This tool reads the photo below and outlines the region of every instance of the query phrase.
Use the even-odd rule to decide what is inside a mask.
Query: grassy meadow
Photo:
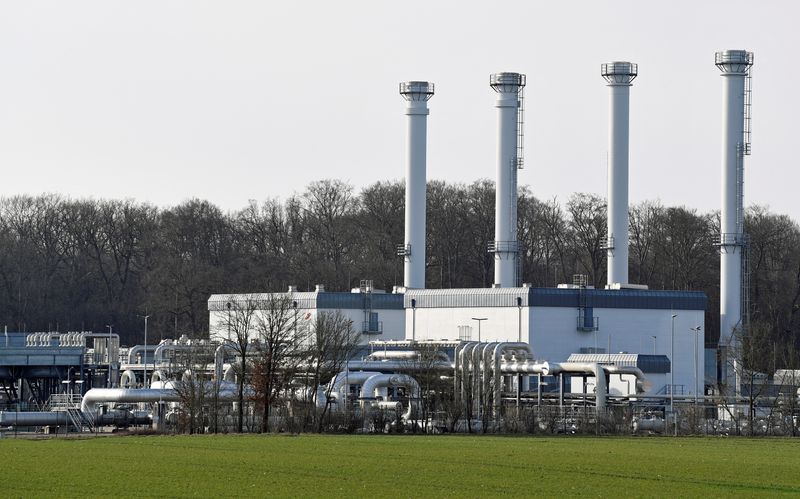
[[[0,459],[3,464],[0,491],[3,498],[24,497],[386,497],[581,496],[653,497],[658,496],[761,496],[800,495],[800,440],[781,439],[640,437],[636,438],[447,436],[130,436],[32,440],[7,437],[0,440]]]

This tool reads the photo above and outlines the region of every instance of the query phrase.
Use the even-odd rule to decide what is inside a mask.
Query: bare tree
[[[245,384],[248,378],[248,357],[252,343],[257,337],[259,320],[258,313],[260,302],[257,295],[229,296],[226,303],[226,311],[219,315],[219,321],[218,328],[222,331],[228,330],[228,338],[231,342],[238,358],[237,375],[237,391],[238,406],[236,431],[242,433],[244,425]]]
[[[344,365],[355,354],[358,344],[359,336],[353,328],[352,322],[338,310],[334,312],[326,311],[318,312],[312,324],[309,336],[308,353],[307,358],[313,367],[313,379],[315,388],[328,381],[339,372],[343,370]],[[317,431],[322,432],[325,419],[330,406],[331,386],[325,391],[326,403],[321,412],[317,414]],[[346,399],[343,403],[347,403]]]
[[[296,315],[293,311],[291,299],[287,295],[271,294],[263,302],[256,322],[257,340],[253,372],[254,396],[261,406],[262,414],[261,431],[266,433],[270,430],[269,423],[271,405],[276,401],[289,385],[301,360],[300,347],[304,338],[296,336]]]

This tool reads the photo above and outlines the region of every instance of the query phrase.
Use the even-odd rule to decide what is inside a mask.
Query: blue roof
[[[639,290],[628,289],[612,290],[562,288],[471,288],[473,289],[407,290],[405,297],[405,308],[414,306],[418,308],[506,307],[515,307],[519,305],[526,307],[569,307],[576,308],[580,306],[602,308],[647,309],[706,310],[708,298],[703,291],[693,291]]]
[[[529,299],[533,306],[578,307],[581,300],[586,307],[606,308],[651,309],[700,310],[706,309],[708,299],[704,292],[698,291],[642,290],[625,289],[614,290],[546,288],[531,288]]]

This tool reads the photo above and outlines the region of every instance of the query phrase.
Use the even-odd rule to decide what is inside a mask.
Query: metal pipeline
[[[225,353],[227,351],[236,351],[236,345],[230,342],[225,342],[218,346],[215,351],[214,360],[214,373],[215,379],[222,379],[223,374]]]
[[[407,362],[395,360],[384,360],[382,361],[349,361],[348,366],[351,371],[375,371],[384,373],[395,372],[416,372],[422,369],[429,370],[442,370],[451,371],[453,368],[453,362],[436,361],[432,363],[421,366],[417,363]]]
[[[542,374],[551,375],[555,375],[563,373],[579,373],[590,374],[595,377],[595,403],[596,409],[601,410],[606,408],[607,388],[606,371],[603,365],[595,363],[563,362],[565,363],[548,363],[548,372]]]
[[[403,374],[375,374],[364,381],[359,399],[364,400],[373,400],[376,398],[374,393],[376,389],[386,387],[403,387],[410,390],[412,399],[420,397],[420,387],[416,380],[411,376]]]
[[[97,411],[97,404],[105,402],[120,403],[161,402],[178,402],[182,400],[181,383],[173,382],[170,388],[131,389],[111,388],[98,388],[90,389],[83,397],[81,404],[81,413],[94,416]],[[214,389],[219,388],[218,400],[234,400],[238,398],[238,391],[235,386],[223,383],[216,388],[213,383],[203,382],[201,389],[207,391],[209,397],[214,396]],[[245,395],[249,397],[253,390],[247,389]],[[170,386],[166,384],[160,386]]]
[[[424,356],[425,352],[404,350],[400,351],[376,351],[367,356],[365,360],[402,360],[424,362],[434,359],[438,361],[450,362],[449,356],[444,352],[438,351],[432,352],[433,358],[431,359],[425,359]]]
[[[136,381],[136,377],[135,373],[131,370],[126,370],[121,374],[120,381],[120,387],[125,388],[135,388],[137,383]]]
[[[326,392],[334,401],[347,400],[342,395],[343,390],[349,390],[349,385],[363,385],[368,379],[382,373],[375,371],[342,371],[335,376],[328,384]]]

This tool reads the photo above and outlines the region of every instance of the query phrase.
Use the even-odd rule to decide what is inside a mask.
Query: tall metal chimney
[[[638,73],[638,65],[628,62],[612,62],[601,65],[601,74],[608,84],[610,90],[609,111],[608,206],[607,226],[608,238],[606,246],[607,252],[607,288],[616,283],[628,284],[629,226],[629,197],[628,193],[629,181],[629,104],[630,88]]]
[[[744,168],[744,156],[750,154],[750,97],[749,74],[753,61],[753,54],[744,50],[727,50],[715,53],[715,63],[721,72],[723,80],[722,171],[722,197],[720,238],[719,243],[721,259],[720,304],[720,347],[729,346],[734,339],[734,332],[743,326],[743,310],[742,306],[743,290],[743,255],[747,242],[744,230],[744,197],[743,192]]]
[[[489,251],[494,253],[495,267],[494,283],[496,287],[512,287],[517,285],[521,278],[519,270],[519,246],[517,240],[517,170],[523,166],[521,153],[522,147],[522,118],[523,90],[526,84],[526,75],[518,73],[505,72],[492,74],[490,78],[490,86],[497,92],[498,126],[495,219],[495,240],[489,244]]]
[[[398,255],[405,257],[404,274],[404,284],[406,288],[425,288],[425,266],[426,190],[427,117],[429,113],[427,102],[434,94],[434,84],[423,81],[408,81],[399,84],[399,91],[407,103],[405,114],[408,116],[407,128],[406,177],[405,200],[405,243],[398,248]]]

